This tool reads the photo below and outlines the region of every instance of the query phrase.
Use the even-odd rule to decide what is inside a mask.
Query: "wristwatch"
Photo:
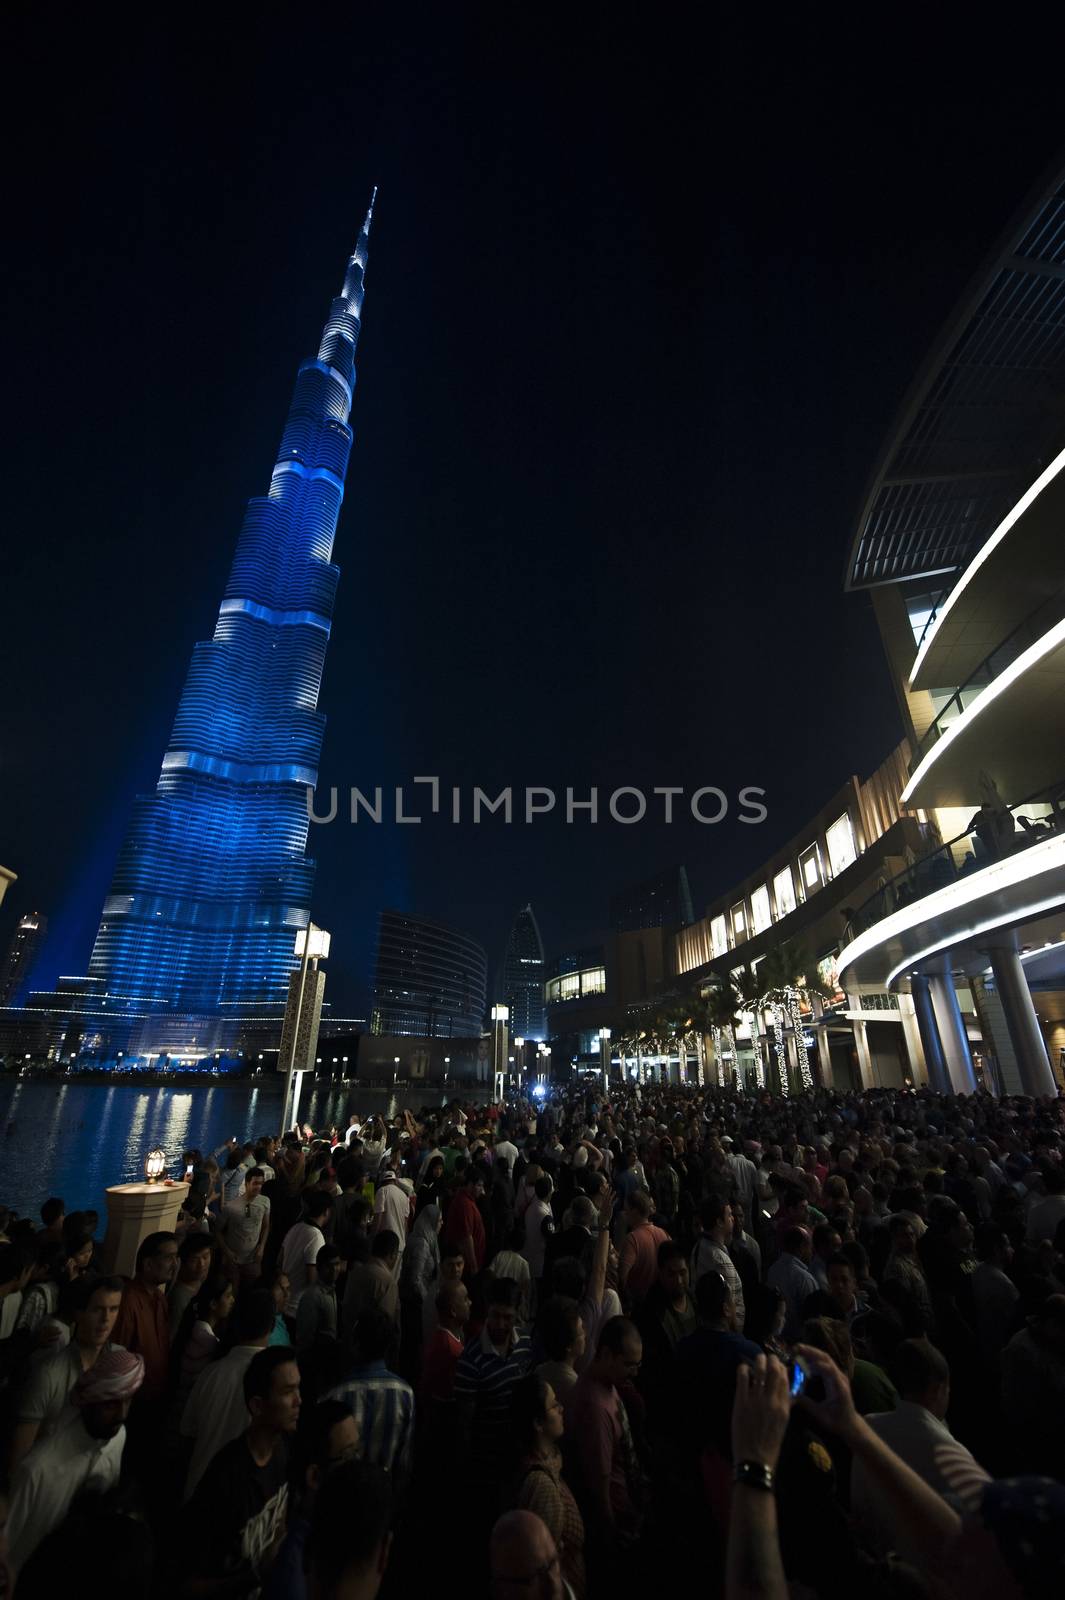
[[[774,1470],[763,1463],[755,1461],[742,1461],[735,1463],[733,1471],[733,1482],[739,1485],[757,1488],[772,1493],[774,1489]]]

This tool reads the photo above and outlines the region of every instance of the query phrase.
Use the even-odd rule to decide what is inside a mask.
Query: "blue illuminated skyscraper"
[[[295,933],[308,923],[315,865],[307,856],[307,790],[316,783],[325,722],[318,700],[339,572],[331,557],[353,435],[349,425],[373,200],[326,323],[317,356],[301,364],[268,493],[249,502],[212,639],[196,644],[154,794],[138,797],[95,940],[81,1009],[142,1016],[141,1047],[171,1047],[182,1039],[202,1047],[222,1038],[221,1021],[264,1015],[283,1005],[293,964]]]

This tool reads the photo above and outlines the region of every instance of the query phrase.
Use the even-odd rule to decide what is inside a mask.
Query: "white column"
[[[822,1085],[827,1088],[833,1088],[833,1073],[828,1029],[821,1025],[816,1032],[819,1061]]]
[[[909,1075],[915,1087],[923,1085],[927,1082],[927,1072],[919,1028],[912,996],[904,994],[899,994],[899,1012],[907,1055]]]
[[[948,969],[929,976],[929,990],[952,1092],[959,1094],[968,1094],[974,1092],[976,1084],[969,1043],[959,1005],[952,971]]]
[[[866,1021],[856,1018],[852,1023],[858,1057],[860,1078],[862,1089],[876,1087],[876,1083],[874,1078],[871,1054],[869,1050]]]
[[[994,977],[996,990],[1001,1000],[1007,1028],[1019,1069],[1023,1093],[1033,1097],[1057,1095],[1057,1087],[1027,980],[1015,943],[1010,947],[999,947],[988,951]]]

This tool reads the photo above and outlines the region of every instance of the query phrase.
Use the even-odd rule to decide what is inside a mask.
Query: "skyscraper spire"
[[[373,210],[378,190],[375,184],[372,193],[368,209],[360,230],[355,247],[349,260],[341,293],[341,298],[351,298],[358,294],[361,303],[362,278],[368,258],[368,244],[373,215]]]

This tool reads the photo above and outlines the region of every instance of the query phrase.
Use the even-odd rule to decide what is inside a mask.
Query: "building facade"
[[[939,843],[935,828],[923,812],[910,812],[900,804],[908,768],[909,746],[903,742],[866,781],[852,776],[804,827],[748,877],[716,896],[703,918],[676,934],[673,963],[680,987],[704,986],[710,980],[729,981],[756,994],[759,969],[771,952],[786,944],[809,964],[807,991],[799,996],[804,1036],[797,1040],[793,1026],[785,1029],[792,1087],[800,1086],[804,1061],[820,1081],[842,1089],[902,1085],[907,1077],[920,1082],[924,1067],[911,1008],[883,986],[839,984],[838,961],[854,906],[865,901],[875,888]],[[734,1057],[726,1063],[745,1085],[755,1087],[774,1061],[775,1028],[781,1025],[769,1009],[744,1011],[734,1039]]]
[[[531,904],[527,904],[518,913],[510,929],[503,957],[497,998],[509,1008],[509,1029],[511,1037],[540,1042],[545,1039],[544,984],[544,951],[538,924]]]
[[[487,999],[487,963],[484,949],[475,939],[441,922],[387,909],[379,918],[371,1031],[376,1034],[434,1038],[478,1038],[484,1030]]]
[[[604,1046],[631,1033],[634,1020],[669,1004],[677,995],[674,946],[675,931],[668,927],[653,926],[609,933],[602,944],[570,950],[550,960],[545,969],[545,1011],[547,1036],[551,1044],[553,1073],[561,1078],[574,1070],[600,1070]]]
[[[935,816],[944,846],[886,882],[854,913],[840,959],[842,979],[909,996],[916,1013],[932,1084],[964,1093],[980,1083],[997,1092],[1051,1094],[1064,1081],[1061,1052],[1065,1045],[1065,276],[1065,173],[1059,172],[1032,197],[1010,225],[918,375],[885,447],[858,522],[847,568],[848,588],[869,590],[912,749],[902,801]],[[985,1059],[977,1059],[957,1001],[970,989],[981,1017]]]
[[[249,1020],[281,1017],[293,962],[294,936],[309,920],[315,863],[307,857],[308,793],[315,785],[325,723],[318,700],[339,572],[332,555],[352,437],[350,424],[372,204],[332,305],[315,356],[301,365],[267,494],[250,500],[212,637],[195,649],[154,792],[138,798],[103,911],[86,979],[64,979],[56,994],[31,996],[30,1007],[75,1015],[65,1034],[126,1038],[126,1051],[210,1050]]]

